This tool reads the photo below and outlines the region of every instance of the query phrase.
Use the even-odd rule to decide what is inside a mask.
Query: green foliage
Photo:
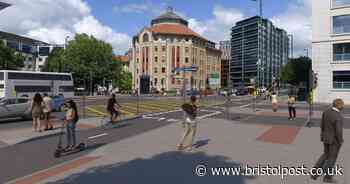
[[[119,82],[119,83],[118,87],[119,85],[120,90],[125,91],[130,91],[132,88],[132,73],[123,71],[121,74]]]
[[[311,67],[311,59],[307,57],[298,57],[300,58],[292,59],[286,64],[282,70],[281,76],[281,80],[288,83],[292,85],[298,85],[303,82],[307,83],[308,81],[309,75],[309,71]]]
[[[130,75],[123,73],[121,63],[116,61],[113,54],[113,49],[111,45],[86,34],[77,34],[74,40],[70,41],[66,49],[58,49],[52,52],[49,57],[46,66],[44,67],[45,71],[62,72],[69,72],[73,73],[76,86],[81,87],[86,86],[90,91],[90,76],[94,87],[98,84],[101,85],[106,81],[112,81],[113,86],[123,89],[131,89],[131,79],[129,79]]]
[[[0,42],[0,69],[3,70],[17,70],[23,67],[25,58],[19,53],[18,53],[14,50],[6,46],[5,45],[1,40]]]

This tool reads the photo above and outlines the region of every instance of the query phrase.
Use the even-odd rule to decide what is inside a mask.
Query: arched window
[[[143,36],[143,42],[149,42],[149,36],[146,32]]]

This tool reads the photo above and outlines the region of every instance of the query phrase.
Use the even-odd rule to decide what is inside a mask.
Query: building
[[[315,94],[314,98],[316,102],[323,102],[328,103],[337,98],[341,98],[346,101],[350,101],[350,0],[325,0],[323,1],[313,0],[312,7],[312,58],[313,62],[312,67],[314,72],[317,73],[318,84],[315,90]]]
[[[226,88],[230,87],[230,73],[230,69],[231,51],[231,43],[228,39],[227,41],[222,41],[219,43],[219,47],[222,53],[221,58],[221,86],[222,88]]]
[[[207,88],[216,89],[220,89],[220,63],[221,51],[215,48],[215,43],[204,38],[189,28],[186,20],[174,13],[172,8],[168,8],[166,12],[151,21],[151,25],[142,29],[137,35],[133,37],[132,60],[131,71],[133,71],[133,88],[138,89],[142,93],[148,93],[151,89],[170,91],[183,89],[183,85],[187,89],[201,89],[203,90]],[[195,72],[174,72],[175,68],[188,67],[192,66],[199,69]]]
[[[255,16],[236,23],[236,25],[232,28],[231,37],[231,59],[230,74],[233,87],[244,86],[251,86],[255,84],[260,87],[269,87],[275,79],[278,79],[280,75],[282,66],[288,62],[289,50],[289,39],[287,33],[283,30],[274,26],[271,21],[262,18],[258,16]]]
[[[130,57],[127,55],[122,55],[118,56],[115,56],[115,61],[120,62],[122,65],[123,71],[128,72],[130,71],[129,66],[130,68]]]
[[[45,62],[50,50],[50,46],[51,48],[53,47],[44,42],[26,37],[6,32],[0,31],[0,40],[3,41],[6,46],[11,48],[20,53],[25,57],[24,66],[21,70],[34,71],[40,71]]]
[[[10,4],[3,2],[0,1],[0,11],[10,6]]]

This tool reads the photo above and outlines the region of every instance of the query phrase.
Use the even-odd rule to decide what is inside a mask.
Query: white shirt
[[[335,107],[332,107],[332,111],[333,110],[337,112],[340,112],[340,110]]]

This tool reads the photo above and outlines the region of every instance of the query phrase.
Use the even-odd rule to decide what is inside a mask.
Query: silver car
[[[0,100],[0,118],[8,118],[21,117],[25,119],[27,119],[31,117],[30,108],[30,99],[26,98],[3,98],[1,99]]]

